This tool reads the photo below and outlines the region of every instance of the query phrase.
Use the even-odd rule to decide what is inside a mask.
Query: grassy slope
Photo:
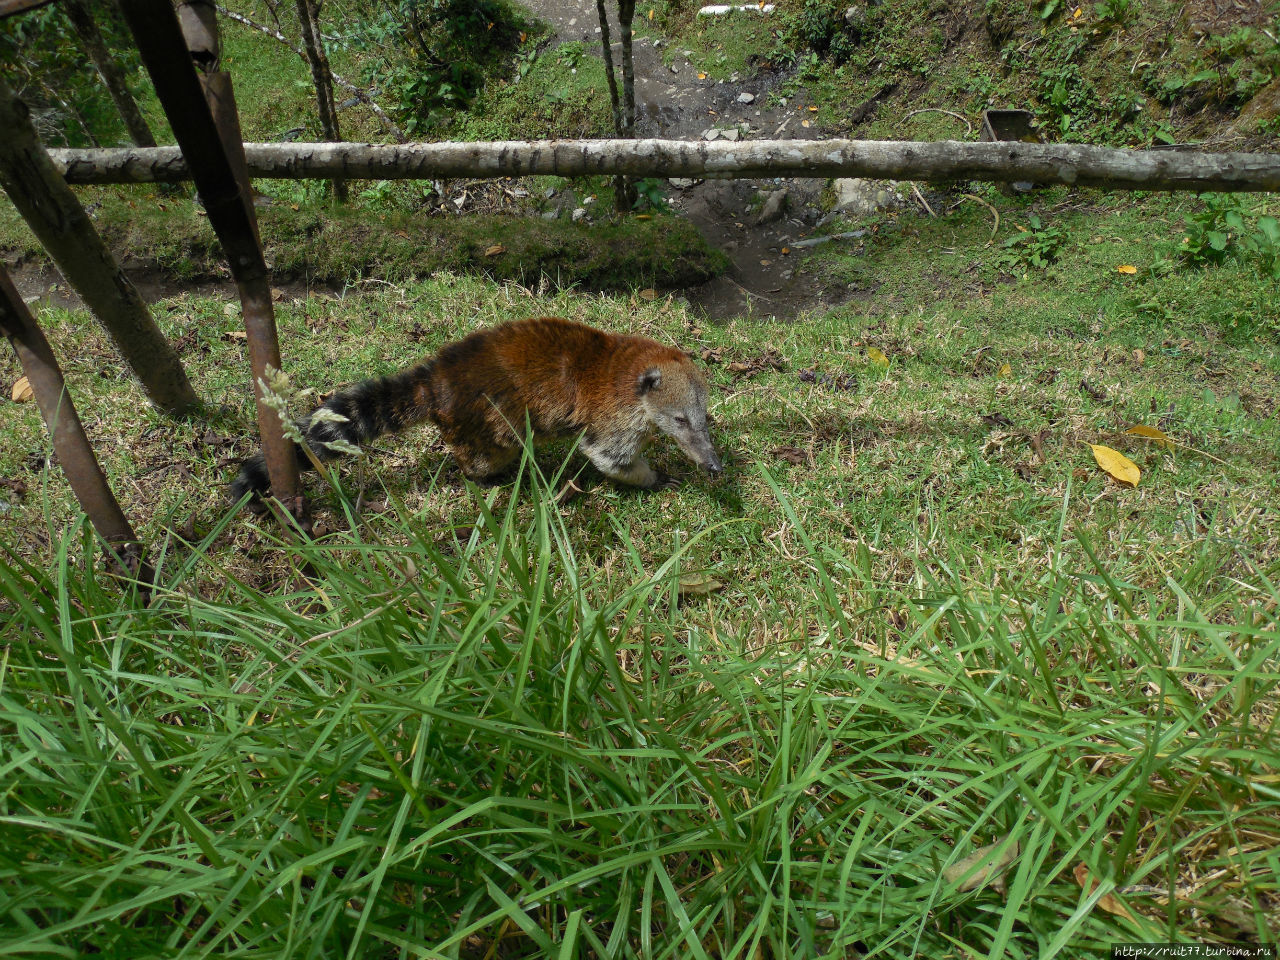
[[[760,318],[706,325],[673,300],[543,293],[448,275],[278,303],[286,360],[298,386],[320,389],[412,362],[468,328],[548,312],[672,340],[707,356],[727,477],[710,483],[662,444],[656,460],[689,479],[680,491],[643,496],[595,483],[560,515],[537,494],[467,488],[426,431],[387,441],[342,479],[361,512],[354,535],[341,501],[311,477],[327,533],[317,546],[280,548],[268,529],[226,514],[220,491],[253,428],[238,317],[222,301],[189,294],[156,309],[203,395],[223,409],[208,422],[172,424],[151,412],[85,316],[46,310],[44,321],[114,488],[162,557],[162,597],[146,612],[95,578],[63,477],[39,465],[48,445],[35,408],[3,402],[0,459],[0,614],[0,728],[5,739],[0,861],[0,952],[115,950],[137,957],[257,949],[292,955],[848,955],[1105,955],[1112,940],[1276,938],[1276,690],[1280,557],[1280,368],[1275,285],[1246,260],[1165,275],[1150,270],[1160,244],[1177,244],[1192,197],[1113,198],[1056,190],[1019,203],[980,190],[1002,218],[967,200],[935,220],[904,214],[856,249],[823,249],[814,267],[854,288],[851,305],[783,327]],[[1002,246],[1034,213],[1066,235],[1046,272],[1018,263]],[[986,844],[1009,841],[1020,851],[1000,880],[974,889],[947,869]],[[1081,441],[1114,445],[1144,469],[1136,490],[1109,482]],[[1170,452],[1122,434],[1134,422],[1159,426],[1186,446]],[[678,600],[678,578],[709,575],[724,589]],[[539,455],[544,470],[557,470],[564,448]],[[19,375],[6,356],[0,383]]]

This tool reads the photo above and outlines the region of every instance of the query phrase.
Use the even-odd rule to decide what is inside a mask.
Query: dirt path
[[[810,232],[823,213],[818,203],[826,181],[811,179],[673,181],[671,205],[696,225],[709,242],[729,255],[734,265],[730,274],[685,292],[690,301],[716,320],[749,313],[791,319],[802,311],[845,301],[850,296],[844,286],[825,288],[805,267],[802,258],[781,250]],[[637,37],[634,42],[638,136],[696,140],[709,128],[746,128],[745,138],[821,139],[825,133],[799,123],[807,105],[803,90],[785,106],[766,106],[766,95],[781,79],[767,76],[736,83],[699,80],[697,67],[679,49],[668,66],[650,37]],[[555,43],[580,41],[599,58],[600,36],[594,0],[520,0],[525,7],[556,30]],[[776,191],[786,191],[782,210],[772,211],[766,200]],[[615,18],[610,25],[611,38],[620,36]],[[752,94],[752,103],[739,102],[742,93]],[[620,56],[615,40],[615,64]]]

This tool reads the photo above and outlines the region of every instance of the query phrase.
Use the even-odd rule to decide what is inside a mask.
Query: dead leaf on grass
[[[26,376],[21,376],[14,384],[12,388],[11,395],[13,402],[20,403],[29,402],[34,399],[34,392]]]
[[[1010,376],[1012,372],[1012,368],[1010,363],[1004,362],[997,371],[997,375],[1002,378],[1006,378]]]
[[[1171,450],[1175,447],[1175,442],[1164,432],[1157,428],[1139,424],[1128,429],[1125,433],[1151,440],[1159,445]]]
[[[874,347],[867,348],[866,353],[871,362],[885,369],[889,367],[890,362],[885,353],[878,348]]]
[[[1141,472],[1137,465],[1114,449],[1103,445],[1093,444],[1088,444],[1100,468],[1123,486],[1136,487],[1140,479]]]
[[[638,291],[638,296],[645,301],[654,301],[657,297],[657,291],[653,288],[646,288]]]
[[[1133,350],[1133,357],[1136,364],[1140,366],[1145,363],[1146,356],[1145,351],[1140,348]]]
[[[803,465],[808,463],[808,455],[803,449],[793,446],[782,446],[771,450],[772,455],[786,462],[796,465]]]
[[[702,362],[709,365],[720,363],[722,358],[722,348],[703,348],[700,352],[699,356]]]
[[[242,330],[233,330],[227,332],[222,335],[222,339],[226,341],[247,340],[247,333]]]
[[[500,244],[495,244],[486,248],[484,255],[487,257],[491,257],[499,255],[505,252],[506,248]]]
[[[1107,396],[1105,389],[1099,388],[1092,385],[1083,378],[1080,382],[1080,390],[1096,401],[1102,401],[1106,400]]]
[[[1138,272],[1136,266],[1125,264],[1116,267],[1118,273],[1125,275],[1134,275]]]
[[[680,577],[678,588],[679,597],[706,596],[719,591],[723,589],[725,585],[714,577],[706,574],[687,574]]]
[[[8,489],[18,501],[25,500],[27,494],[28,488],[26,483],[20,479],[8,478],[0,478],[0,489]]]
[[[1132,921],[1134,918],[1130,911],[1111,893],[1106,893],[1097,902],[1097,906],[1106,912]],[[1091,894],[1099,885],[1099,881],[1091,876],[1088,866],[1085,862],[1079,862],[1073,871],[1076,882],[1085,890],[1087,894]]]
[[[982,421],[989,426],[996,427],[1010,427],[1013,425],[1011,420],[1002,413],[998,412],[981,414]]]
[[[999,881],[1003,872],[1018,858],[1019,846],[1017,842],[1003,839],[980,848],[943,871],[943,880],[948,883],[961,882],[957,892],[970,891],[981,887],[994,880]],[[997,859],[991,859],[992,854],[1003,846],[1004,848]],[[991,861],[975,870],[973,869],[986,860]],[[972,869],[972,874],[966,877]]]

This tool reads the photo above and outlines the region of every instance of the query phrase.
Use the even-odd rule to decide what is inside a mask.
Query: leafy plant
[[[1219,265],[1233,258],[1254,264],[1266,274],[1280,279],[1280,224],[1274,216],[1264,215],[1251,224],[1246,219],[1247,212],[1242,201],[1229,194],[1201,194],[1203,208],[1184,215],[1184,234],[1179,245],[1163,250],[1155,266],[1163,271],[1179,266],[1200,267]]]
[[[663,179],[655,178],[643,178],[634,182],[634,187],[637,193],[637,198],[634,208],[638,210],[649,208],[660,211],[666,210],[668,206],[662,192]]]
[[[524,21],[505,0],[388,0],[356,22],[352,43],[364,53],[366,81],[384,89],[393,99],[400,124],[408,134],[419,133],[467,105],[483,84],[487,70],[497,61],[512,56],[521,41]]]
[[[1064,228],[1056,226],[1045,226],[1038,215],[1033,214],[1028,217],[1029,230],[1024,230],[1004,241],[1003,245],[1006,251],[1006,262],[1043,269],[1056,262],[1071,234]]]

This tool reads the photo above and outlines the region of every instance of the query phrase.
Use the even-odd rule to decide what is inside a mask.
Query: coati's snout
[[[638,390],[649,419],[663,433],[672,438],[683,453],[701,468],[712,474],[722,473],[723,466],[710,438],[707,411],[708,386],[701,373],[687,360],[668,365],[666,370],[659,366],[649,367],[640,377]]]

